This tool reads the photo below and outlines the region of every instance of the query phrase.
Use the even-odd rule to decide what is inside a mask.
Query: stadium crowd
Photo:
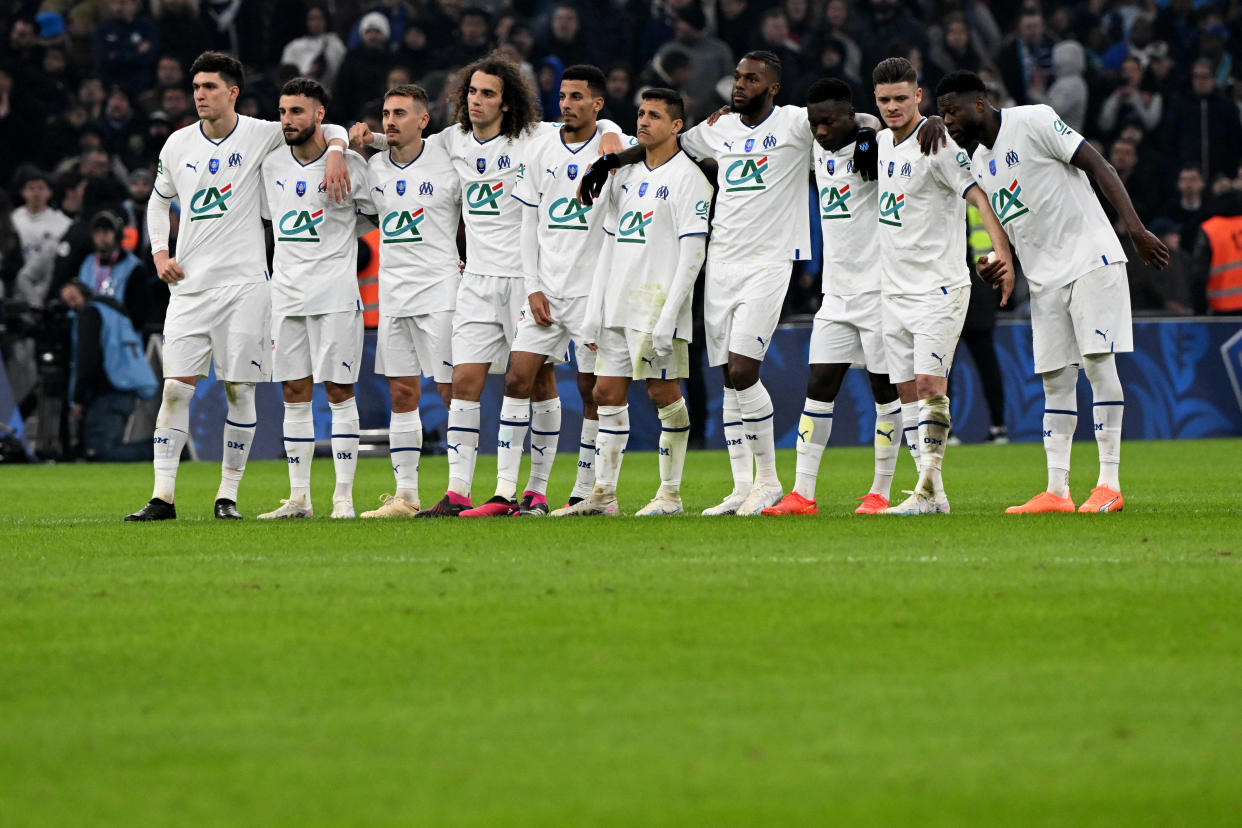
[[[934,111],[936,83],[953,70],[968,69],[983,77],[997,105],[1048,103],[1115,166],[1142,219],[1173,251],[1169,267],[1160,273],[1145,266],[1119,231],[1130,260],[1130,288],[1134,312],[1184,315],[1235,311],[1227,302],[1211,307],[1206,290],[1213,243],[1242,225],[1242,76],[1235,79],[1232,50],[1242,37],[1238,4],[1191,0],[992,2],[985,0],[602,0],[480,0],[378,0],[14,0],[0,4],[0,146],[0,273],[3,277],[3,354],[10,384],[24,414],[36,412],[40,382],[72,360],[67,313],[105,291],[140,333],[160,331],[169,289],[154,276],[145,215],[160,149],[173,131],[197,120],[186,70],[199,53],[214,48],[239,56],[247,71],[238,113],[272,120],[282,84],[294,76],[314,77],[333,93],[332,122],[366,121],[377,131],[385,89],[411,82],[426,88],[431,102],[428,135],[452,123],[458,69],[498,48],[508,53],[530,81],[545,120],[557,119],[561,73],[566,66],[588,62],[603,69],[608,83],[604,116],[633,135],[639,90],[653,85],[678,90],[687,102],[687,126],[704,119],[727,101],[737,60],[749,49],[776,53],[785,69],[777,104],[805,104],[807,90],[816,79],[836,78],[849,85],[862,110],[872,111],[870,69],[886,56],[907,56],[918,70],[924,111]],[[794,269],[784,316],[815,313],[820,297],[819,258]],[[1004,313],[1023,313],[1022,285]],[[69,411],[84,392],[80,386],[61,397]],[[1205,230],[1202,223],[1216,215],[1231,219]],[[124,272],[123,290],[108,282]],[[52,366],[35,360],[52,353]]]

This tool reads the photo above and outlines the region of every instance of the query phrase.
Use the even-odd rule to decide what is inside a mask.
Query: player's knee
[[[933,396],[944,395],[947,391],[947,379],[943,378],[926,375],[919,375],[915,381],[915,388],[918,399],[925,399]]]
[[[649,383],[647,386],[647,391],[649,398],[657,408],[663,408],[676,402],[680,397],[680,391],[677,385],[661,383]]]
[[[877,374],[868,372],[869,382],[874,400],[878,403],[888,403],[898,399],[898,392],[895,386],[891,382],[887,374]]]
[[[748,388],[759,382],[759,371],[761,363],[757,360],[730,353],[728,365],[728,376],[732,388],[739,390]]]
[[[247,423],[256,419],[252,416],[255,412],[255,383],[241,383],[225,382],[225,391],[229,414],[236,416],[244,416]]]
[[[555,375],[551,365],[547,365],[542,368],[536,377],[529,391],[530,397],[537,401],[548,400],[558,396]]]
[[[416,410],[419,400],[419,395],[415,389],[403,383],[390,383],[390,396],[393,410],[402,413]]]
[[[338,384],[325,381],[324,385],[325,393],[330,403],[337,404],[345,402],[354,396],[353,384]]]
[[[827,365],[813,365],[809,373],[807,389],[807,397],[822,402],[833,402],[839,392],[844,372]]]
[[[511,398],[518,399],[526,399],[530,397],[532,384],[531,380],[518,374],[512,368],[506,374],[504,386],[504,395]]]

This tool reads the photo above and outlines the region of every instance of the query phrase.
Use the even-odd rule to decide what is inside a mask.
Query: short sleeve
[[[166,143],[157,162],[157,167],[154,185],[155,191],[164,198],[171,200],[177,196],[177,191],[171,172],[170,160],[168,154],[168,143]]]
[[[814,140],[814,134],[808,119],[807,108],[803,107],[788,106],[785,107],[789,120],[788,127],[790,139],[796,146],[810,149]]]
[[[705,132],[707,128],[705,123],[701,123],[684,132],[679,135],[680,146],[685,152],[697,161],[713,157],[711,146],[706,140]]]
[[[349,151],[346,156],[353,187],[353,194],[356,210],[360,213],[368,215],[376,215],[378,210],[371,196],[370,173],[369,165],[359,156]]]
[[[947,187],[955,192],[959,197],[964,196],[967,190],[976,183],[971,173],[969,155],[950,138],[944,148],[930,156],[931,162],[939,180]]]
[[[621,183],[615,173],[606,184],[595,204],[595,209],[601,210],[601,228],[610,236],[615,236],[615,231],[618,222],[616,193],[620,192]]]
[[[689,174],[685,178],[685,193],[680,195],[676,207],[676,223],[678,238],[694,235],[706,235],[709,229],[708,218],[712,194],[711,186],[698,169],[692,167]]]
[[[282,125],[278,121],[256,120],[257,130],[264,142],[262,151],[265,155],[285,145]]]
[[[541,203],[541,193],[540,180],[544,173],[539,152],[537,148],[528,153],[529,158],[526,162],[526,172],[517,176],[512,196],[527,206],[536,207]]]
[[[1066,163],[1070,163],[1081,146],[1084,138],[1064,122],[1051,107],[1044,105],[1030,107],[1030,113],[1022,127],[1024,133],[1036,147],[1044,151],[1051,157]],[[1013,117],[1013,110],[1002,111],[1002,117]]]

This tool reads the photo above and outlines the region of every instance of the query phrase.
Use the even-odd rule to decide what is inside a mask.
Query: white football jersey
[[[968,155],[951,139],[936,153],[926,157],[921,152],[917,135],[925,119],[901,143],[894,145],[892,130],[884,129],[877,136],[878,158],[878,195],[879,249],[883,272],[883,291],[888,294],[921,294],[969,285],[970,279],[966,255],[966,204],[962,197],[975,182],[971,175]]]
[[[811,258],[806,166],[813,135],[804,107],[776,106],[762,123],[749,128],[736,113],[727,114],[710,127],[702,123],[681,134],[681,147],[696,160],[715,159],[719,166],[717,201],[713,221],[714,232],[707,252],[710,260],[725,263],[770,263]]]
[[[981,188],[988,194],[993,210],[1012,241],[1033,294],[1064,286],[1092,269],[1127,260],[1120,242],[1100,204],[1085,172],[1070,164],[1084,139],[1064,123],[1049,105],[1033,105],[1002,109],[1000,130],[991,150],[980,144],[973,153],[972,171]]]
[[[816,143],[813,148],[813,166],[816,179],[818,211],[823,237],[823,293],[845,296],[881,289],[876,199],[877,183],[865,181],[854,167],[855,142],[851,142],[834,152],[826,151]]]
[[[380,231],[379,300],[380,313],[392,317],[404,317],[454,309],[459,280],[457,234],[461,216],[461,187],[451,159],[443,147],[435,142],[425,141],[418,157],[405,166],[397,164],[386,150],[369,159],[371,198],[377,210]]]
[[[599,155],[599,144],[603,133],[598,128],[587,142],[576,145],[566,144],[561,130],[542,135],[532,141],[525,175],[518,180],[513,197],[524,204],[538,209],[538,278],[549,294],[561,298],[587,297],[603,240],[601,228],[602,211],[579,203],[576,193],[582,176]]]
[[[604,326],[628,328],[650,332],[658,320],[675,275],[680,239],[686,236],[707,234],[712,188],[707,179],[687,155],[680,151],[654,170],[643,161],[617,170],[597,205],[602,209],[606,243],[614,245],[611,269],[605,287],[602,319]],[[692,337],[691,298],[689,294],[679,312],[675,336],[688,342]]]
[[[351,183],[351,197],[341,204],[330,198],[322,185],[328,152],[303,165],[286,145],[269,153],[262,165],[264,191],[271,218],[275,245],[271,286],[273,315],[294,316],[322,314],[361,309],[357,275],[357,246],[356,221],[358,212],[370,215],[377,213],[369,195],[370,187],[366,162],[354,152],[345,152]]]
[[[191,294],[223,286],[264,282],[267,278],[266,246],[260,216],[261,191],[260,166],[270,152],[285,145],[280,123],[239,115],[234,131],[218,142],[205,137],[200,121],[173,132],[161,150],[154,187],[163,198],[179,200],[181,212],[175,251],[171,251],[186,277],[181,282],[168,285],[172,295]]]

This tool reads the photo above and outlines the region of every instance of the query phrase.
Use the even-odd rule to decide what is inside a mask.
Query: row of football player
[[[1117,468],[1121,405],[1112,353],[1130,347],[1123,256],[1083,175],[1070,164],[1091,170],[1125,217],[1134,214],[1111,168],[1045,107],[1006,110],[1004,162],[1051,174],[1059,164],[1066,185],[1023,196],[1018,181],[1000,187],[994,158],[1002,122],[973,75],[951,75],[939,96],[950,130],[979,141],[974,162],[918,115],[919,91],[909,62],[890,58],[875,68],[876,99],[889,128],[877,135],[859,125],[845,86],[818,83],[807,108],[772,106],[781,71],[775,55],[751,52],[737,66],[731,114],[680,134],[680,99],[655,91],[645,98],[633,149],[608,154],[584,174],[578,166],[599,152],[602,78],[591,66],[566,71],[560,127],[534,128],[530,97],[511,63],[489,58],[466,69],[456,125],[424,141],[426,98],[415,86],[394,89],[385,100],[384,125],[388,148],[338,194],[339,168],[315,194],[305,184],[335,157],[320,126],[327,95],[305,80],[287,87],[280,103],[286,152],[266,147],[262,178],[276,228],[277,250],[271,289],[275,378],[284,381],[292,496],[270,516],[309,516],[310,386],[321,380],[331,400],[338,483],[333,514],[349,517],[358,419],[351,392],[362,338],[355,285],[344,309],[346,278],[331,275],[322,235],[370,208],[382,228],[380,366],[393,391],[392,450],[398,490],[371,516],[546,514],[547,465],[536,462],[521,501],[516,498],[517,469],[528,428],[541,459],[560,426],[550,367],[576,342],[585,417],[578,483],[562,514],[616,514],[615,486],[629,426],[624,391],[631,379],[644,379],[661,417],[661,490],[641,514],[676,514],[688,419],[676,380],[685,374],[689,291],[704,255],[710,187],[684,154],[718,160],[721,172],[704,296],[709,358],[725,368],[724,426],[736,485],[712,514],[814,513],[814,479],[831,423],[832,399],[850,362],[866,363],[877,398],[876,477],[860,511],[921,515],[949,511],[940,472],[948,426],[947,373],[965,309],[964,199],[977,206],[996,250],[979,272],[1007,293],[1013,278],[1006,230],[1016,239],[1034,276],[1036,362],[1049,393],[1049,490],[1024,508],[1052,499],[1064,511],[1073,408],[1052,409],[1052,396],[1084,363],[1096,394],[1102,480],[1088,505],[1105,496],[1104,511],[1121,508]],[[825,236],[825,302],[813,331],[811,380],[800,433],[797,483],[786,497],[776,474],[770,397],[757,378],[793,261],[808,254],[809,219],[798,194],[809,164],[816,170]],[[195,374],[213,355],[231,390],[218,516],[232,516],[254,404],[245,410],[246,367],[220,320],[218,311],[167,342],[198,339],[175,350],[157,430],[156,495],[133,519],[171,518],[179,423]],[[218,152],[242,124],[231,109],[236,79],[200,66],[193,78],[202,124],[162,159],[159,199],[193,191],[192,218],[237,219],[223,208],[233,183],[210,190],[184,152]],[[418,376],[435,376],[449,402],[450,488],[434,507],[417,509]],[[500,425],[497,495],[477,508],[470,501],[483,378],[509,366]],[[433,239],[455,238],[458,209],[450,196],[441,228],[432,219],[455,182],[470,255],[460,282],[449,278],[451,256],[432,257]],[[913,495],[895,508],[887,503],[899,427],[921,470]],[[153,221],[157,265],[178,299],[233,285],[185,288],[186,246],[171,260]],[[1137,246],[1158,265],[1167,253],[1133,218]],[[1065,192],[1077,209],[1067,241],[1046,227],[1063,220]],[[223,221],[203,221],[188,243],[225,238]],[[364,125],[350,135],[359,146],[372,139]],[[520,282],[510,257],[515,243],[522,257]]]

